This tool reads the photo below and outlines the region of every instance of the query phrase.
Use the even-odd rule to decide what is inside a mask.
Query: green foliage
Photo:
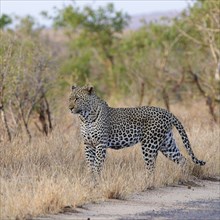
[[[42,27],[36,22],[35,18],[29,15],[28,15],[24,17],[18,17],[16,18],[20,21],[19,22],[16,26],[16,31],[23,35],[23,36],[27,36],[35,38],[38,37],[39,39],[39,35],[41,31]]]
[[[82,11],[77,7],[69,6],[61,10],[59,10],[57,15],[55,16],[54,21],[54,25],[56,26],[71,27],[73,30],[78,29],[82,29],[85,31],[93,33],[100,33],[109,32],[112,34],[121,32],[128,23],[129,16],[119,11],[115,11],[114,6],[113,4],[109,4],[105,7],[100,7],[96,10],[88,6],[84,7]]]
[[[70,6],[58,11],[58,12],[54,19],[54,23],[56,27],[66,27],[70,41],[69,45],[70,49],[70,58],[64,65],[61,70],[62,74],[73,74],[72,80],[76,80],[80,83],[84,83],[90,80],[100,77],[100,75],[105,74],[106,76],[104,80],[106,85],[108,82],[111,86],[115,86],[113,70],[115,62],[115,57],[117,53],[117,49],[120,42],[119,34],[121,34],[125,26],[128,24],[129,16],[119,11],[115,11],[113,4],[109,4],[105,7],[100,7],[96,10],[86,6],[81,10],[77,7]],[[96,64],[99,67],[95,67]]]
[[[80,8],[71,6],[58,10],[54,20],[55,27],[63,27],[67,34],[69,42],[68,46],[69,52],[67,59],[63,63],[61,69],[62,79],[67,82],[66,85],[76,82],[82,84],[90,82],[95,85],[99,85],[101,91],[104,91],[107,96],[124,92],[125,95],[135,88],[137,93],[140,93],[140,85],[147,87],[149,95],[149,101],[153,97],[159,100],[163,100],[167,108],[169,108],[169,100],[181,100],[184,94],[188,93],[196,96],[202,93],[198,89],[192,72],[198,74],[206,97],[215,97],[218,90],[218,80],[215,80],[215,73],[219,58],[219,25],[218,21],[219,7],[219,3],[211,1],[197,1],[192,7],[187,9],[179,18],[156,23],[145,24],[142,28],[136,31],[127,33],[124,29],[128,23],[129,19],[129,15],[115,11],[113,4],[110,4],[105,7],[101,7],[95,10],[90,7]],[[209,86],[204,86],[204,82],[209,83]]]
[[[2,14],[0,17],[0,29],[3,29],[8,25],[12,23],[12,21],[11,17],[5,14]]]
[[[203,96],[215,121],[216,119],[216,107],[220,101],[219,93],[220,87],[220,73],[219,69],[220,51],[220,22],[219,18],[220,10],[220,3],[215,1],[197,1],[192,7],[187,9],[182,15],[175,19],[170,21],[146,24],[137,31],[124,30],[129,21],[129,16],[125,13],[116,10],[112,4],[96,9],[87,6],[82,9],[75,6],[68,6],[57,11],[56,16],[52,18],[56,27],[67,36],[58,46],[64,48],[64,54],[57,50],[52,61],[59,67],[58,76],[55,80],[57,87],[51,97],[63,96],[72,83],[82,85],[89,82],[96,86],[100,95],[119,97],[125,97],[136,94],[138,105],[151,104],[152,100],[162,102],[169,109],[170,103],[183,100],[187,97],[195,98]],[[47,60],[47,52],[52,49],[43,44],[41,32],[33,18],[29,16],[21,19],[17,27],[15,36],[20,36],[12,43],[6,41],[13,38],[5,36],[0,52],[1,56],[6,57],[3,61],[3,66],[7,66],[10,77],[10,83],[13,89],[7,86],[4,97],[6,102],[13,94],[7,92],[8,87],[11,93],[16,88],[21,91],[20,96],[24,98],[28,91],[28,101],[35,95],[37,81],[44,85],[45,90],[49,84],[51,67],[45,68],[39,76],[41,59]],[[143,97],[147,97],[147,103],[143,103]],[[11,56],[10,65],[7,56]],[[55,43],[51,43],[49,39],[53,49]],[[49,17],[45,11],[44,16]]]
[[[22,34],[19,32],[1,32],[0,62],[0,106],[3,106],[5,121],[9,121],[11,128],[14,132],[10,137],[15,135],[16,132],[20,133],[22,126],[31,140],[31,133],[29,127],[29,122],[40,113],[42,117],[42,105],[43,101],[48,106],[47,97],[48,93],[52,86],[52,84],[56,78],[50,63],[50,54],[46,45],[43,45],[41,41],[34,35],[28,35],[22,32]],[[11,116],[8,120],[9,110]],[[49,130],[45,128],[45,133]],[[7,133],[10,133],[9,128]],[[40,122],[42,123],[41,117]]]
[[[219,92],[220,88],[220,68],[219,70],[220,62],[219,64],[220,56],[220,21],[219,17],[220,13],[220,1],[198,1],[190,10],[189,16],[184,16],[180,22],[177,25],[181,24],[182,28],[181,27],[180,32],[184,37],[187,42],[186,48],[188,53],[190,53],[190,58],[186,57],[188,68],[193,78],[198,77],[198,82],[201,88],[199,89],[201,94],[205,97],[212,100],[212,102],[220,102]]]

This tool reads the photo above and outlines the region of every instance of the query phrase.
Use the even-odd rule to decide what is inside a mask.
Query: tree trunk
[[[142,105],[144,96],[145,84],[146,83],[142,82],[141,85],[140,95],[139,106],[141,106]]]
[[[217,117],[215,113],[215,106],[213,101],[208,95],[206,102],[207,106],[208,104],[209,110],[209,111],[215,123],[216,121],[217,123]]]
[[[3,104],[0,105],[1,117],[6,130],[8,137],[8,139],[11,143],[12,138],[10,130],[8,124],[7,118],[5,113]]]
[[[46,120],[46,112],[45,107],[44,100],[41,100],[41,101],[38,113],[39,115],[39,120],[41,124],[42,128],[42,132],[46,135],[48,135],[48,126]]]
[[[166,109],[169,111],[170,111],[170,103],[169,96],[165,88],[164,88],[162,92],[162,95]]]
[[[51,115],[49,103],[48,102],[46,96],[44,96],[44,100],[46,105],[46,112],[48,120],[48,123],[50,131],[51,132],[53,128],[52,125]]]

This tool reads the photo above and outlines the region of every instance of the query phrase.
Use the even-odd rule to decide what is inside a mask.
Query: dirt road
[[[214,181],[206,180],[196,180],[185,185],[179,185],[150,190],[133,195],[124,200],[109,200],[105,202],[101,202],[96,204],[89,204],[85,205],[81,208],[77,208],[77,213],[68,212],[61,214],[38,218],[42,220],[56,220],[60,219],[65,220],[78,219],[89,220],[102,219],[118,219],[123,220],[140,219],[159,220],[170,219],[183,220],[181,219],[210,220],[220,220],[220,182],[216,178]]]

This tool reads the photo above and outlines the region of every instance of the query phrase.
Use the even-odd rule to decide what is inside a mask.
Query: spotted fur
[[[116,150],[132,146],[141,142],[143,157],[147,168],[150,172],[154,169],[157,156],[159,151],[160,151],[167,157],[178,164],[184,164],[185,159],[180,152],[173,136],[172,129],[174,125],[181,136],[184,145],[193,162],[199,165],[204,165],[205,162],[197,159],[194,154],[190,145],[190,143],[184,128],[178,119],[171,113],[164,109],[146,106],[133,108],[110,108],[107,103],[98,97],[95,93],[92,87],[73,87],[69,100],[69,108],[73,114],[78,114],[81,121],[81,133],[83,137],[85,148],[85,153],[87,162],[90,168],[93,173],[100,173],[103,164],[106,156],[106,149],[109,148]]]

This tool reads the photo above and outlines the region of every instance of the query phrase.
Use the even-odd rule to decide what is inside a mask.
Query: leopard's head
[[[72,86],[72,91],[69,98],[69,107],[70,111],[74,114],[78,114],[85,115],[91,111],[92,99],[93,99],[94,91],[93,87],[91,86],[86,86],[80,87],[76,86]]]

